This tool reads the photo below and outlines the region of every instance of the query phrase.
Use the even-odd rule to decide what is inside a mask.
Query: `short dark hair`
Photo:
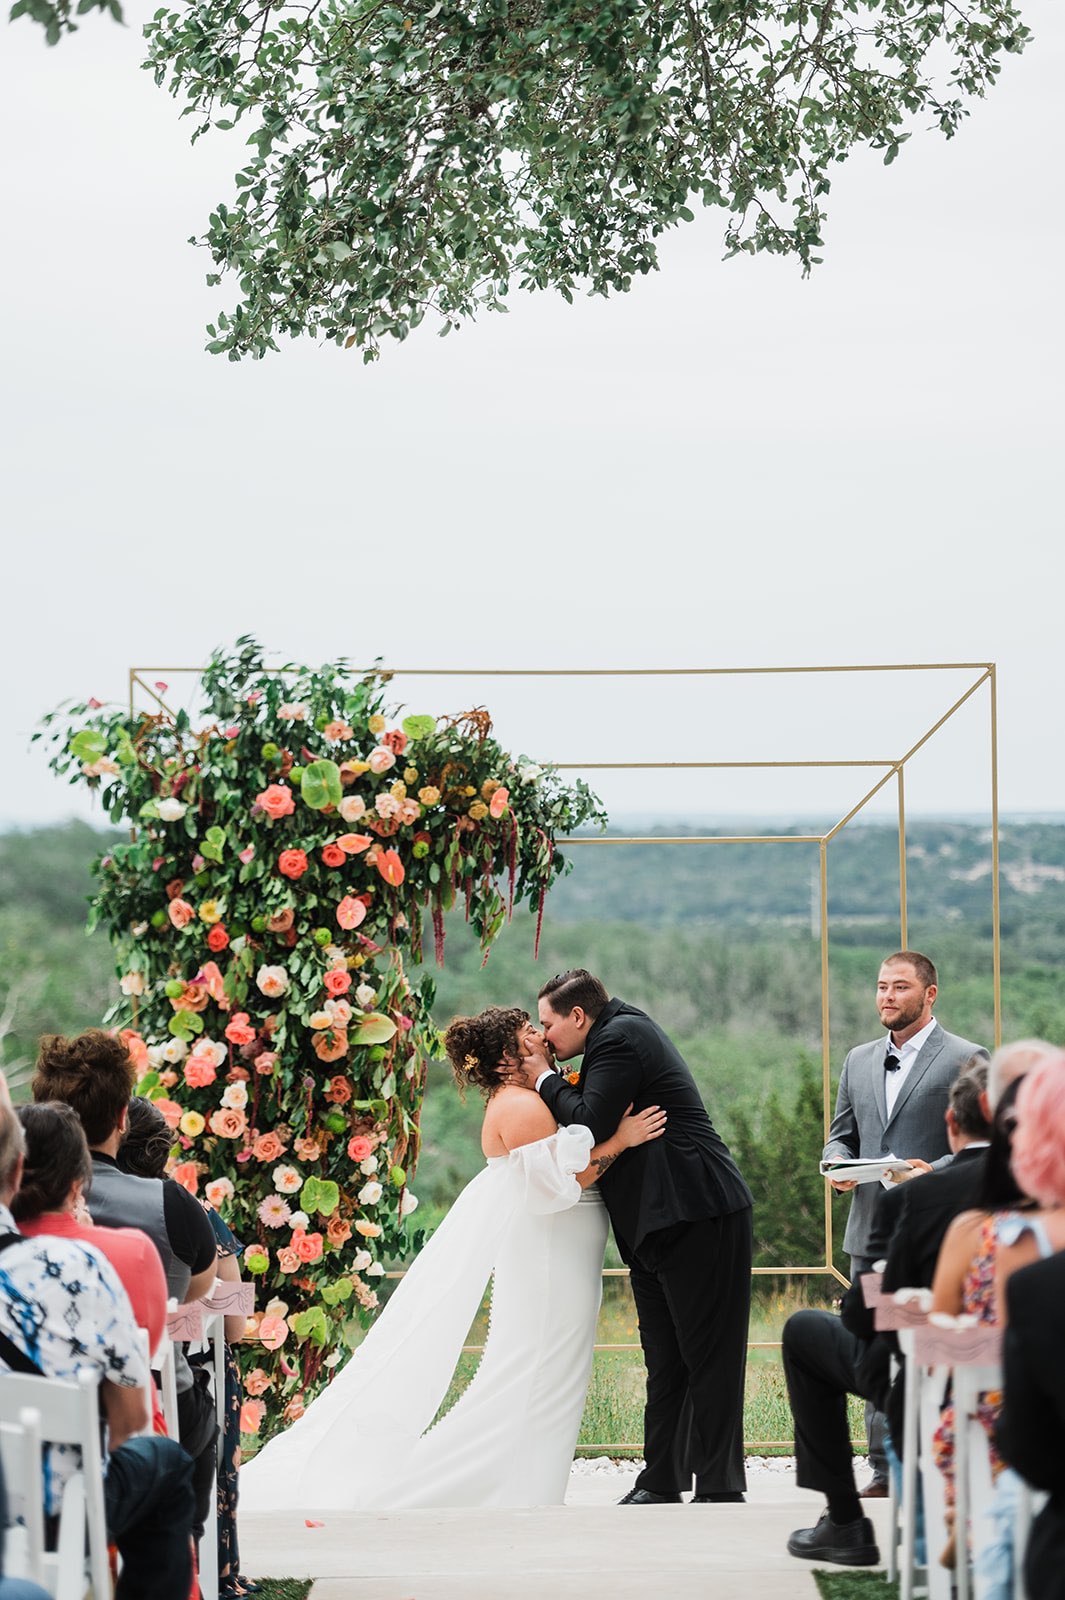
[[[70,1105],[57,1101],[21,1105],[16,1112],[25,1137],[26,1153],[21,1184],[12,1201],[11,1210],[16,1221],[33,1220],[45,1212],[61,1210],[73,1184],[78,1179],[87,1190],[92,1176],[92,1160],[80,1119]]]
[[[91,1029],[76,1037],[45,1036],[40,1040],[38,1058],[32,1082],[33,1099],[37,1102],[59,1100],[71,1106],[79,1117],[90,1147],[104,1143],[117,1127],[128,1104],[136,1082],[137,1072],[127,1047],[118,1036],[101,1029]]]
[[[569,1016],[578,1005],[591,1020],[595,1021],[608,1002],[609,997],[604,984],[585,969],[572,969],[550,978],[540,989],[538,998],[547,998],[552,1008],[559,1016]]]
[[[129,1101],[129,1115],[126,1134],[119,1147],[117,1159],[119,1167],[132,1175],[149,1178],[163,1178],[168,1159],[176,1138],[158,1107],[145,1097],[135,1096]]]
[[[981,1096],[986,1090],[989,1064],[986,1056],[981,1053],[970,1058],[951,1086],[949,1093],[949,1106],[954,1115],[958,1131],[968,1137],[975,1139],[988,1139],[991,1129],[981,1105]]]
[[[911,950],[902,950],[890,955],[883,961],[881,965],[909,964],[914,968],[918,979],[926,990],[930,986],[938,986],[938,977],[936,967],[928,957],[919,952]]]

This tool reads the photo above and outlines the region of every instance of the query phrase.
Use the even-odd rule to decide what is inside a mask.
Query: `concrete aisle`
[[[312,1600],[535,1600],[586,1600],[592,1595],[649,1600],[814,1600],[816,1589],[807,1567],[785,1554],[785,1539],[794,1528],[814,1522],[823,1503],[780,1472],[753,1473],[747,1505],[620,1508],[613,1504],[631,1483],[631,1474],[574,1474],[566,1507],[508,1511],[455,1510],[329,1516],[321,1527],[308,1528],[300,1515],[240,1518],[241,1567],[250,1576],[315,1577]],[[883,1547],[886,1507],[875,1501],[872,1512]]]

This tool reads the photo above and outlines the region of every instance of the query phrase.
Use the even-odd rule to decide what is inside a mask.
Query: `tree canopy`
[[[147,23],[148,67],[197,120],[194,136],[243,126],[252,154],[235,176],[235,197],[212,212],[203,240],[216,266],[208,283],[235,276],[240,296],[209,330],[208,349],[234,359],[278,349],[277,338],[311,333],[375,357],[385,336],[402,339],[430,315],[444,335],[481,310],[503,310],[511,287],[609,294],[657,267],[657,238],[701,204],[725,210],[725,253],[768,251],[795,257],[805,271],[818,261],[833,166],[864,144],[891,162],[922,120],[952,137],[972,100],[993,85],[1004,53],[1022,49],[1030,33],[1008,0],[458,0],[186,0]],[[16,0],[12,15],[29,12],[56,38],[71,25],[71,0]],[[117,9],[117,0],[80,0],[78,10]]]

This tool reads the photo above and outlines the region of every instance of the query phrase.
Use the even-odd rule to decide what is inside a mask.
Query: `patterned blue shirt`
[[[7,1248],[0,1255],[0,1330],[50,1378],[73,1380],[81,1367],[95,1368],[101,1377],[125,1388],[145,1385],[148,1377],[139,1347],[135,1319],[127,1295],[111,1263],[92,1245],[68,1238],[42,1235]],[[58,1512],[63,1483],[80,1467],[79,1451],[56,1445],[46,1453],[45,1502],[48,1514]],[[0,1204],[0,1235],[18,1232],[10,1211]],[[10,1370],[0,1355],[0,1371]]]

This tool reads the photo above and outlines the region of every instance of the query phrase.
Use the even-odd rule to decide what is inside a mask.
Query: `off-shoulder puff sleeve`
[[[561,1127],[551,1136],[520,1147],[509,1154],[509,1167],[514,1181],[520,1184],[523,1208],[535,1214],[546,1214],[570,1208],[580,1200],[581,1188],[574,1175],[587,1167],[594,1141],[591,1130],[579,1123],[566,1127]]]

